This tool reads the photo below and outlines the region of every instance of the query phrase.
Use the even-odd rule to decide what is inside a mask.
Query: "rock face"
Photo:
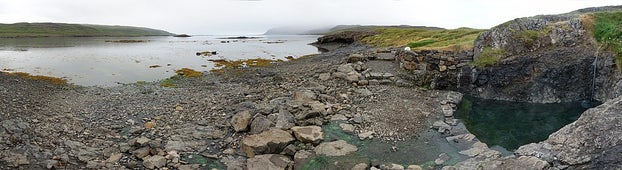
[[[353,153],[357,151],[358,150],[356,146],[349,144],[345,141],[341,140],[337,140],[339,141],[321,143],[321,144],[317,146],[314,150],[318,155],[333,156],[341,156]]]
[[[249,157],[253,157],[258,154],[278,153],[282,151],[288,144],[294,140],[291,134],[285,131],[278,129],[274,128],[267,131],[257,134],[248,136],[242,140],[242,144],[241,148],[244,153]]]
[[[309,143],[315,143],[321,141],[323,138],[323,132],[321,127],[317,126],[306,126],[302,127],[292,127],[291,129],[293,132],[296,138],[297,139],[302,142]]]
[[[282,155],[271,154],[267,154],[265,155],[256,155],[255,157],[247,159],[247,169],[252,170],[288,170],[293,169],[293,165],[294,163],[289,157]]]
[[[545,142],[550,144],[558,159],[565,164],[576,166],[586,167],[600,169],[606,167],[622,167],[622,162],[619,161],[619,157],[622,150],[622,118],[622,97],[617,98],[595,108],[590,109],[583,113],[581,117],[575,122],[564,127],[551,135]]]
[[[560,15],[547,15],[516,19],[497,26],[481,34],[475,42],[474,59],[477,63],[478,58],[488,56],[501,57],[499,62],[482,68],[469,69],[464,67],[461,71],[462,87],[472,89],[464,89],[482,97],[506,100],[546,103],[575,101],[589,99],[593,96],[602,101],[617,97],[622,86],[617,85],[620,80],[620,72],[615,70],[613,66],[615,57],[612,53],[599,49],[600,45],[595,42],[589,32],[588,28],[593,26],[588,16],[584,12],[603,11],[622,8],[622,6],[586,9]],[[597,67],[595,82],[595,88],[596,94],[592,94],[594,62]],[[489,53],[496,50],[496,54]]]

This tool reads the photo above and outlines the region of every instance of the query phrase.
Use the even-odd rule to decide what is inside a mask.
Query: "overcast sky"
[[[480,28],[488,28],[515,18],[544,14],[553,14],[569,12],[580,8],[610,5],[622,5],[622,1],[618,0],[460,0],[315,0],[0,0],[0,23],[31,22],[56,22],[140,26],[161,29],[176,33],[201,34],[243,34],[262,33],[271,27],[290,26],[301,26],[316,27],[324,25],[358,24],[365,25],[407,25],[430,26],[449,28],[465,27]]]

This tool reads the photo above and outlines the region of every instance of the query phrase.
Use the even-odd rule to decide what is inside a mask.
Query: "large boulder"
[[[622,168],[622,161],[619,161],[622,151],[622,96],[596,107],[585,111],[578,120],[564,127],[551,135],[545,142],[550,143],[552,150],[556,153],[556,158],[563,163],[574,166],[589,167],[588,169],[601,169],[605,167],[615,167]]]
[[[332,156],[342,156],[350,154],[355,152],[359,149],[355,146],[347,143],[346,141],[342,140],[337,140],[339,141],[330,142],[326,142],[322,143],[315,148],[314,151],[317,155]]]
[[[264,155],[256,155],[255,157],[247,159],[247,169],[252,170],[289,170],[293,169],[293,166],[294,162],[288,157],[283,155],[271,154],[266,154]]]
[[[291,129],[298,140],[305,143],[315,143],[321,141],[323,138],[323,132],[321,127],[317,126],[306,126],[300,127],[302,126],[298,126],[296,127],[292,127]]]
[[[294,141],[294,139],[290,133],[286,131],[279,129],[274,128],[267,131],[263,132],[259,134],[251,135],[248,136],[242,140],[241,148],[244,153],[249,157],[253,157],[258,154],[263,154],[278,153],[282,151],[290,142]]]

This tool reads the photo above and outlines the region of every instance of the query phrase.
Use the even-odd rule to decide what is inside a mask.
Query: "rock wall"
[[[615,69],[615,56],[607,51],[601,51],[598,43],[594,41],[588,28],[592,25],[585,13],[603,11],[622,8],[618,7],[591,8],[560,15],[545,15],[516,19],[497,26],[479,36],[475,42],[474,55],[475,60],[489,49],[499,49],[504,53],[498,64],[482,68],[472,69],[473,79],[472,89],[464,89],[480,97],[507,100],[546,103],[563,102],[594,99],[605,101],[620,95],[620,71]],[[596,73],[593,72],[596,64]]]

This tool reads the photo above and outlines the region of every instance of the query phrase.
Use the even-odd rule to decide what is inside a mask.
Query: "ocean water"
[[[189,68],[201,71],[208,71],[214,68],[214,63],[208,60],[216,60],[220,59],[231,60],[258,58],[286,60],[287,56],[298,57],[305,55],[318,53],[318,49],[307,44],[314,42],[318,36],[304,35],[259,35],[247,37],[259,37],[252,39],[221,39],[232,36],[195,36],[186,38],[172,37],[61,37],[39,38],[0,38],[0,70],[11,72],[25,72],[31,74],[67,78],[72,84],[87,86],[113,86],[123,83],[131,83],[139,81],[155,81],[167,78],[175,74],[174,71],[183,68]],[[196,53],[203,51],[216,51],[218,55],[206,56],[197,56]],[[139,40],[147,42],[131,43],[121,43],[109,42],[119,40]],[[162,66],[155,68],[149,68],[155,65]]]

